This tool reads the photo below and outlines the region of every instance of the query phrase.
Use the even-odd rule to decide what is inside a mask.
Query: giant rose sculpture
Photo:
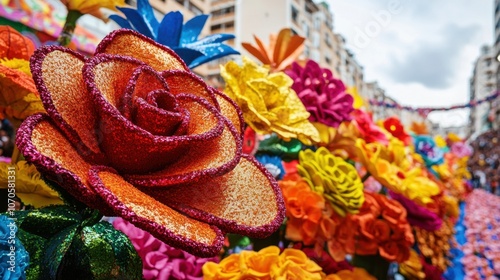
[[[86,58],[66,48],[55,46],[44,47],[37,50],[31,60],[31,70],[47,114],[39,114],[29,117],[19,129],[16,142],[26,159],[33,164],[49,179],[55,182],[80,201],[108,215],[120,216],[138,227],[148,231],[162,241],[200,256],[216,255],[221,249],[225,231],[263,238],[278,229],[284,218],[284,207],[281,192],[271,174],[261,165],[241,151],[243,126],[240,109],[224,94],[208,86],[190,71],[183,61],[171,50],[133,31],[122,29],[113,32],[103,39],[93,57]]]

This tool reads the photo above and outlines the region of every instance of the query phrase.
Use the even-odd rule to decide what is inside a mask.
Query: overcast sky
[[[356,59],[364,68],[365,80],[370,81],[377,80],[386,93],[403,105],[420,106],[447,106],[466,103],[469,97],[469,80],[472,74],[474,62],[480,54],[481,45],[493,44],[494,30],[493,18],[494,6],[493,0],[328,0],[334,15],[334,31],[341,34],[346,38],[348,47],[355,55]],[[466,123],[468,114],[466,110],[457,110],[446,113],[433,113],[429,116],[433,121],[437,121],[446,126]]]

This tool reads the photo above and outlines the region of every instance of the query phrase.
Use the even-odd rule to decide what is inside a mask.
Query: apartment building
[[[481,50],[481,54],[474,64],[473,74],[470,80],[470,101],[473,102],[477,100],[483,99],[492,93],[496,88],[496,72],[499,64],[496,58],[496,51],[494,47],[487,46],[483,46]],[[493,123],[491,117],[491,112],[498,110],[498,101],[493,102],[485,102],[471,108],[469,120],[470,125],[469,134],[474,138],[478,135],[492,128]]]

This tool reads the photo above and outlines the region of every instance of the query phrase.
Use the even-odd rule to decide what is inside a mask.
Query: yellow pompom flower
[[[226,85],[224,92],[236,102],[242,110],[245,122],[253,128],[258,134],[269,134],[274,132],[280,137],[287,141],[296,138],[306,145],[310,145],[320,142],[320,137],[318,131],[308,120],[310,115],[307,111],[297,95],[291,88],[293,82],[291,78],[281,72],[269,74],[269,68],[257,65],[256,63],[243,56],[243,65],[241,66],[232,61],[221,67],[221,74],[225,81]]]
[[[315,192],[322,194],[330,203],[333,208],[339,215],[344,216],[348,213],[358,213],[360,208],[364,202],[363,184],[354,166],[350,164],[340,157],[334,156],[325,147],[321,147],[315,152],[308,150],[299,152],[299,163],[297,167],[298,172]]]
[[[8,175],[10,174],[15,177],[15,187],[16,195],[22,200],[24,204],[31,205],[38,208],[54,204],[63,204],[57,193],[49,187],[41,177],[40,173],[37,170],[34,165],[29,164],[25,161],[20,161],[14,165],[2,162],[0,164],[0,184],[1,188],[6,188],[8,185]],[[14,171],[13,175],[7,171]],[[10,167],[15,167],[15,169],[7,169]]]

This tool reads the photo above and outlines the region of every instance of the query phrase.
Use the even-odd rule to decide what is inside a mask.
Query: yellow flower
[[[31,205],[37,208],[54,204],[63,204],[57,193],[49,187],[41,177],[40,173],[36,169],[34,165],[29,164],[25,161],[19,161],[16,165],[0,162],[0,184],[1,188],[7,188],[8,184],[9,171],[8,167],[15,167],[15,169],[11,169],[15,175],[10,174],[15,177],[15,187],[16,195],[22,200],[24,204]]]
[[[276,245],[261,249],[259,252],[251,251],[242,251],[240,254],[240,262],[241,278],[246,279],[271,279],[270,273],[273,265],[274,265],[278,262],[280,250]]]
[[[358,109],[359,109],[364,106],[364,102],[363,99],[359,93],[357,87],[356,87],[352,86],[354,87],[350,87],[346,90],[346,94],[347,93],[354,97],[353,108]]]
[[[242,109],[245,121],[259,134],[269,134],[273,132],[287,141],[295,137],[307,146],[320,141],[318,130],[308,121],[310,114],[308,113],[295,92],[290,88],[293,83],[290,77],[281,72],[277,73],[269,74],[269,68],[260,66],[246,57],[243,57],[243,66],[239,66],[236,62],[232,61],[221,67],[221,74],[226,83],[225,93],[229,95]]]
[[[360,137],[359,131],[356,127],[353,122],[342,122],[338,128],[330,127],[320,123],[313,123],[319,132],[321,140],[320,145],[324,146],[335,155],[343,158],[344,159],[350,159],[355,160],[356,154],[355,144],[357,139]]]
[[[240,254],[233,254],[223,259],[220,263],[210,262],[205,263],[202,268],[203,274],[205,280],[209,280],[214,279],[221,280],[240,279],[237,277],[241,274],[240,269],[239,261],[240,261]]]
[[[410,258],[406,261],[400,265],[399,269],[400,273],[408,279],[419,280],[423,280],[426,276],[424,272],[423,271],[423,267],[422,265],[419,257],[415,250],[411,249],[410,252]]]
[[[279,262],[277,266],[273,266],[273,270],[271,273],[272,279],[280,280],[297,279],[308,279],[313,280],[317,279],[320,280],[323,278],[322,269],[321,267],[307,257],[303,251],[295,249],[287,248],[283,252],[279,257]]]
[[[330,203],[332,207],[339,215],[344,216],[348,213],[357,213],[364,202],[363,184],[354,166],[348,163],[340,157],[333,156],[325,147],[321,147],[315,152],[308,150],[299,152],[299,165],[297,165],[298,172],[315,192],[321,193]]]
[[[445,205],[445,212],[447,216],[452,218],[456,218],[459,216],[460,212],[459,208],[458,201],[455,197],[449,195],[445,195],[443,198],[443,201]]]
[[[360,279],[367,280],[376,280],[376,278],[368,273],[365,269],[357,267],[353,267],[355,268],[351,271],[352,270],[342,270],[338,272],[335,274],[328,275],[324,280],[356,280]]]
[[[432,203],[433,201],[432,197],[438,195],[441,191],[439,187],[435,182],[424,176],[420,168],[415,168],[410,171],[405,173],[404,178],[402,182],[403,195],[421,205],[424,206],[429,203]]]
[[[112,10],[116,10],[116,6],[125,6],[125,0],[61,0],[62,3],[67,7],[68,11],[73,10],[78,11],[82,14],[90,14],[98,18],[105,19],[100,11],[101,8],[106,8]]]
[[[461,142],[462,140],[463,139],[456,134],[451,132],[449,134],[448,132],[447,139],[452,143]]]
[[[434,137],[434,141],[435,141],[437,147],[442,148],[447,147],[447,145],[446,140],[440,135],[438,135]]]

